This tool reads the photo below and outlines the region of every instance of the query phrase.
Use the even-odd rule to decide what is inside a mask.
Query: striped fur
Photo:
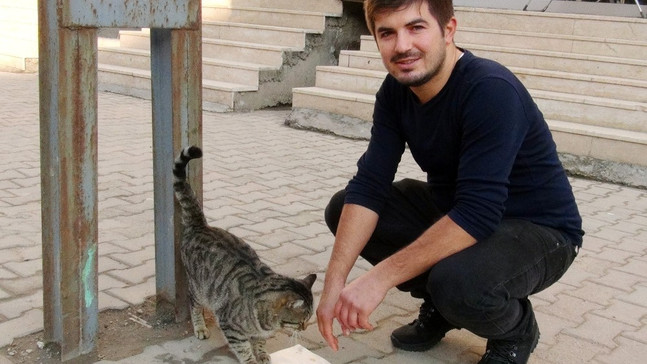
[[[190,147],[182,150],[175,161],[173,170],[175,195],[181,207],[183,231],[181,249],[181,257],[187,274],[191,306],[191,315],[195,335],[200,339],[207,339],[210,334],[204,322],[203,309],[209,309],[214,315],[233,352],[242,364],[270,364],[270,358],[264,348],[265,340],[279,329],[303,330],[313,312],[313,297],[310,290],[317,276],[312,274],[301,280],[288,277],[278,274],[260,260],[255,251],[241,239],[222,229],[208,225],[202,209],[186,178],[186,167],[190,160],[202,157],[202,151],[197,147]]]

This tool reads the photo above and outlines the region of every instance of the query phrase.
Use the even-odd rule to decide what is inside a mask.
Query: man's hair
[[[431,14],[437,21],[444,35],[444,27],[451,19],[454,15],[453,0],[364,0],[364,7],[366,23],[371,34],[374,35],[375,29],[375,18],[379,13],[401,9],[417,4],[421,5],[425,1],[428,5],[429,11]]]

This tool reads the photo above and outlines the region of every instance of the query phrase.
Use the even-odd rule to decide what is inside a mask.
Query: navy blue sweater
[[[358,171],[347,187],[346,203],[359,204],[379,213],[389,192],[406,143],[416,161],[427,176],[435,204],[456,223],[477,240],[487,239],[503,219],[522,219],[561,230],[576,245],[581,245],[582,239],[581,219],[568,179],[558,158],[554,141],[542,114],[521,82],[506,68],[495,62],[477,57],[466,50],[464,55],[458,62],[444,88],[429,102],[421,104],[409,88],[400,84],[391,76],[387,76],[376,96],[374,119],[369,146],[358,162]]]

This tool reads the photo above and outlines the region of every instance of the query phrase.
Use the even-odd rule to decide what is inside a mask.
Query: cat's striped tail
[[[188,225],[206,225],[206,220],[199,202],[196,198],[194,192],[188,182],[187,179],[186,167],[190,160],[202,157],[202,150],[196,146],[192,146],[183,148],[175,160],[173,169],[174,181],[173,186],[176,197],[181,207],[183,224]]]

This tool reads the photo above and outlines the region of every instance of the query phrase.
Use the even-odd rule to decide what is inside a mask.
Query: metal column
[[[152,66],[156,244],[156,268],[158,301],[166,312],[173,312],[176,319],[187,318],[186,287],[177,247],[179,228],[172,190],[171,170],[174,156],[182,146],[189,144],[201,145],[201,0],[92,0],[80,1],[58,0],[39,0],[39,70],[41,155],[43,269],[45,342],[60,345],[62,361],[87,362],[95,358],[98,323],[97,263],[98,259],[97,114],[97,27],[154,27],[151,44]],[[200,163],[194,163],[188,176],[201,197],[202,171]]]
[[[185,30],[151,29],[151,58],[153,95],[153,124],[155,192],[156,286],[157,294],[157,312],[160,317],[166,318],[173,317],[177,320],[183,320],[189,317],[186,280],[179,253],[180,223],[178,208],[174,203],[172,183],[173,179],[169,165],[182,146],[193,145],[201,146],[201,98],[200,94],[202,81],[201,60],[193,55],[201,53],[201,31]],[[191,161],[187,175],[197,195],[201,200],[202,192],[202,159]]]

